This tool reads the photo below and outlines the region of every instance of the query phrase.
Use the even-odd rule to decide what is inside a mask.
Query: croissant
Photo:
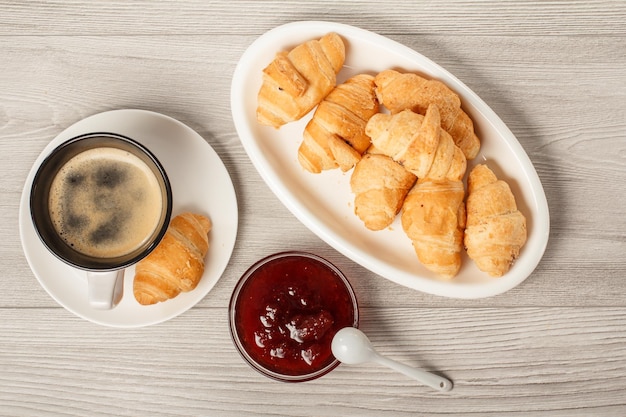
[[[191,291],[196,287],[202,276],[204,269],[204,259],[209,248],[208,235],[212,225],[208,218],[199,214],[183,213],[172,219],[167,231],[159,245],[145,258],[136,264],[136,268],[133,286],[134,296],[141,305],[148,305],[168,300],[176,296],[181,292]]]
[[[391,157],[419,178],[424,179],[441,180],[445,179],[454,180],[460,180],[464,175],[466,168],[466,159],[463,153],[454,143],[451,137],[440,126],[439,111],[437,105],[430,105],[424,117],[410,110],[405,110],[392,115],[380,113],[373,116],[369,121],[366,128],[366,132],[371,138],[372,143],[385,154]]]
[[[497,179],[496,175],[485,165],[477,165],[470,173],[468,177],[467,226],[465,233],[464,243],[469,257],[474,260],[479,269],[495,277],[501,276],[509,270],[515,259],[519,256],[520,250],[525,243],[527,238],[526,219],[518,209],[513,195],[507,183]]]
[[[441,278],[449,279],[455,276],[460,269],[463,238],[463,232],[465,225],[464,187],[462,181],[433,181],[419,179],[416,184],[407,195],[402,208],[401,221],[403,229],[412,242],[414,249],[419,260],[426,268],[438,274]]]
[[[303,140],[298,151],[298,158],[302,167],[311,172],[316,173],[339,166],[345,172],[352,168],[358,161],[363,153],[370,146],[370,139],[365,133],[365,127],[371,116],[378,112],[379,105],[374,90],[374,77],[366,74],[359,74],[334,88],[319,105],[304,131]]]
[[[274,59],[263,71],[263,82],[258,94],[257,119],[259,123],[277,128],[289,122],[298,120],[316,106],[336,85],[336,76],[342,67],[345,59],[345,46],[340,36],[335,33],[330,33],[317,40],[311,40],[297,46],[289,52],[279,52]]]
[[[435,104],[439,107],[441,114],[441,127],[450,134],[456,144],[463,152],[467,159],[475,159],[480,147],[480,141],[474,131],[473,123],[469,116],[461,109],[461,101],[458,95],[441,82],[436,80],[428,80],[414,73],[402,73],[392,70],[386,70],[375,76],[376,93],[380,102],[393,114],[408,109],[423,115],[431,104]]]
[[[364,223],[369,230],[379,230],[383,229],[391,224],[400,210],[407,194],[416,181],[416,177],[386,155],[366,153],[356,165],[350,180],[350,185],[355,197],[354,203],[355,213]]]

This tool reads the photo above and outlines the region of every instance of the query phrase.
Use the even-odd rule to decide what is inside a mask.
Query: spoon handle
[[[445,392],[451,390],[453,386],[452,382],[445,378],[426,371],[421,370],[398,362],[380,355],[375,355],[373,359],[378,363],[386,366],[397,371],[439,391]]]

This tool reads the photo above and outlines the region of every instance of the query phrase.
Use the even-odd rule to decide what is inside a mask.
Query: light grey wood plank
[[[436,393],[395,372],[375,365],[341,366],[330,374],[313,382],[298,384],[278,383],[262,377],[245,364],[233,347],[228,334],[225,309],[196,308],[169,322],[139,330],[115,330],[84,322],[58,309],[0,310],[0,415],[151,415],[162,416],[205,415],[380,416],[436,415],[440,414],[493,416],[513,413],[532,416],[614,416],[626,411],[626,310],[599,308],[504,308],[462,309],[432,308],[388,309],[382,315],[378,309],[363,309],[361,328],[368,333],[377,350],[397,360],[443,374],[455,381],[454,389],[448,394]]]
[[[36,34],[59,35],[94,34],[108,35],[149,34],[214,34],[239,32],[249,34],[258,34],[273,27],[293,21],[306,20],[326,20],[342,22],[389,34],[411,34],[438,33],[461,35],[623,35],[625,31],[623,21],[626,16],[626,7],[623,2],[602,0],[584,1],[502,1],[492,0],[476,3],[460,0],[441,2],[418,2],[407,0],[396,0],[392,7],[385,7],[378,1],[344,1],[337,3],[325,1],[230,1],[186,1],[183,5],[175,1],[85,1],[1,2],[0,34]]]
[[[626,47],[626,3],[620,0],[428,2],[400,0],[385,5],[378,1],[171,1],[0,1],[0,241],[0,416],[178,416],[201,415],[238,416],[503,416],[626,416],[626,279],[626,218],[623,213],[626,191]],[[235,133],[228,103],[231,74],[244,49],[259,35],[276,26],[293,21],[316,19],[342,22],[378,32],[415,49],[446,68],[481,96],[514,132],[536,167],[547,194],[551,215],[551,237],[544,259],[524,284],[502,295],[480,300],[450,300],[413,291],[376,276],[337,253],[300,224],[270,191],[252,166]],[[240,205],[240,235],[228,268],[213,290],[196,307],[165,323],[136,330],[112,329],[89,323],[64,310],[39,286],[21,251],[17,222],[20,197],[27,173],[44,146],[68,125],[97,112],[127,107],[143,108],[174,116],[200,133],[222,158],[233,178]],[[235,282],[250,264],[269,253],[286,249],[308,250],[324,256],[343,270],[354,286],[361,308],[361,326],[370,336],[377,349],[395,359],[444,374],[456,383],[450,394],[439,394],[378,366],[341,367],[315,382],[288,385],[267,380],[250,369],[236,353],[228,334],[226,305]]]

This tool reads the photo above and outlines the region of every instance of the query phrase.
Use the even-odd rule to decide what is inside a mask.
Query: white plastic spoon
[[[385,357],[376,352],[372,346],[367,336],[361,330],[351,327],[346,327],[337,332],[332,341],[331,347],[333,355],[341,362],[350,365],[370,362],[374,362],[384,365],[435,389],[443,392],[452,390],[453,385],[450,380],[422,370],[408,366]]]

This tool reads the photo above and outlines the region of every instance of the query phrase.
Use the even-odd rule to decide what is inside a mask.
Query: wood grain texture
[[[0,2],[0,217],[0,416],[134,416],[143,415],[166,416],[436,416],[626,416],[626,218],[623,214],[626,194],[626,3],[620,0],[572,1],[397,1],[382,10],[379,1],[125,1],[73,1]],[[453,300],[412,291],[375,275],[333,250],[307,229],[278,201],[253,167],[239,141],[229,111],[230,78],[240,56],[258,36],[275,26],[297,20],[328,20],[350,24],[378,32],[412,48],[446,68],[477,93],[508,125],[529,155],[543,183],[551,213],[551,234],[546,254],[533,274],[517,288],[499,296],[478,300]],[[68,126],[89,115],[118,108],[140,108],[164,113],[192,127],[215,149],[231,174],[238,198],[240,219],[238,239],[229,266],[213,290],[195,308],[165,323],[138,330],[114,330],[81,320],[59,306],[39,285],[22,253],[18,224],[19,203],[26,176],[45,145]],[[447,375],[456,383],[451,394],[437,394],[384,368],[343,366],[315,382],[280,385],[253,372],[238,355],[229,339],[226,305],[238,277],[261,256],[286,249],[308,250],[325,257],[346,273],[358,295],[363,328],[380,351],[396,359]]]
[[[349,416],[478,415],[493,416],[514,413],[526,415],[612,415],[626,405],[623,393],[626,388],[626,333],[626,309],[586,308],[491,308],[459,309],[453,308],[363,309],[361,328],[368,333],[376,349],[394,359],[442,374],[454,381],[454,390],[447,394],[437,393],[399,374],[376,365],[342,366],[317,381],[300,384],[287,384],[270,381],[246,366],[230,342],[225,309],[196,308],[171,321],[144,329],[119,331],[92,325],[58,309],[0,310],[0,341],[3,347],[0,378],[1,415],[129,415],[179,416],[190,415],[263,416],[278,415],[301,416]]]
[[[301,20],[328,20],[360,25],[368,29],[389,34],[415,34],[436,32],[458,35],[523,35],[534,34],[563,35],[624,35],[626,31],[622,22],[626,16],[626,5],[618,1],[604,0],[560,0],[551,2],[533,1],[490,0],[477,3],[460,0],[442,2],[426,1],[396,0],[392,7],[381,8],[380,1],[370,0],[331,2],[320,0],[302,2],[289,0],[278,3],[272,0],[203,1],[199,0],[186,1],[184,7],[174,0],[162,1],[79,1],[3,1],[0,21],[0,34],[34,34],[57,35],[80,34],[127,35],[231,33],[235,31],[248,34],[257,34],[259,30],[267,30],[288,21]]]

